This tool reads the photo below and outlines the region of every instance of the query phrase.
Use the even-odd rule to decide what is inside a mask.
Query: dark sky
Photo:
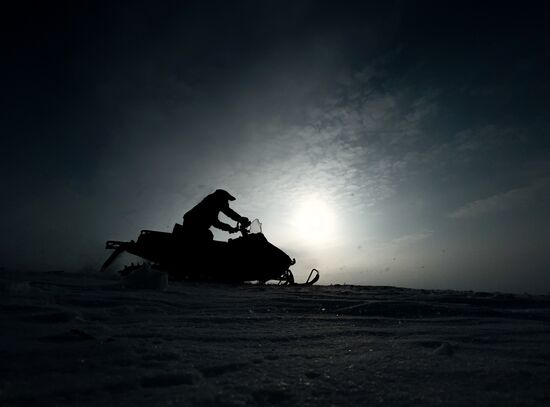
[[[107,239],[134,239],[142,228],[169,230],[185,211],[214,189],[224,187],[238,197],[232,207],[248,217],[262,219],[267,237],[297,259],[297,275],[314,266],[322,271],[325,283],[385,284],[415,287],[550,292],[550,190],[549,15],[539,3],[386,1],[374,2],[256,2],[166,2],[158,1],[22,2],[3,11],[1,180],[2,184],[0,262],[4,267],[63,268],[96,268],[106,254],[102,246]]]

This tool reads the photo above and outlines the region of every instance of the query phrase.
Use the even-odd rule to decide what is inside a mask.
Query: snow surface
[[[156,284],[156,289],[137,289],[123,283],[113,274],[5,272],[0,272],[0,380],[0,405],[154,406],[159,405],[236,406],[294,405],[299,406],[390,405],[395,406],[424,405],[550,405],[550,296],[403,289],[392,287],[329,286],[293,287],[183,283]]]

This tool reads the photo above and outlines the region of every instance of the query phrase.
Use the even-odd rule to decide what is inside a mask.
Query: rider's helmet
[[[225,190],[221,189],[217,189],[214,193],[214,194],[217,198],[222,199],[228,201],[234,201],[236,198],[231,195],[230,193]]]

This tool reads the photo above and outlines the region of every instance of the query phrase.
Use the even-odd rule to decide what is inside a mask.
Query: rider
[[[213,240],[213,234],[209,229],[213,226],[219,229],[232,233],[238,232],[239,229],[222,222],[218,218],[219,212],[221,212],[233,220],[238,222],[246,227],[250,224],[249,219],[241,216],[229,207],[229,201],[235,201],[234,197],[226,191],[218,188],[215,192],[209,195],[184,215],[183,228],[185,234],[201,240]]]

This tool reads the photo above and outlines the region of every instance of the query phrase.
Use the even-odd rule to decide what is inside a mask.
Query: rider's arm
[[[237,213],[228,206],[221,209],[222,214],[223,213],[227,216],[233,220],[237,222],[242,222],[244,218]]]

